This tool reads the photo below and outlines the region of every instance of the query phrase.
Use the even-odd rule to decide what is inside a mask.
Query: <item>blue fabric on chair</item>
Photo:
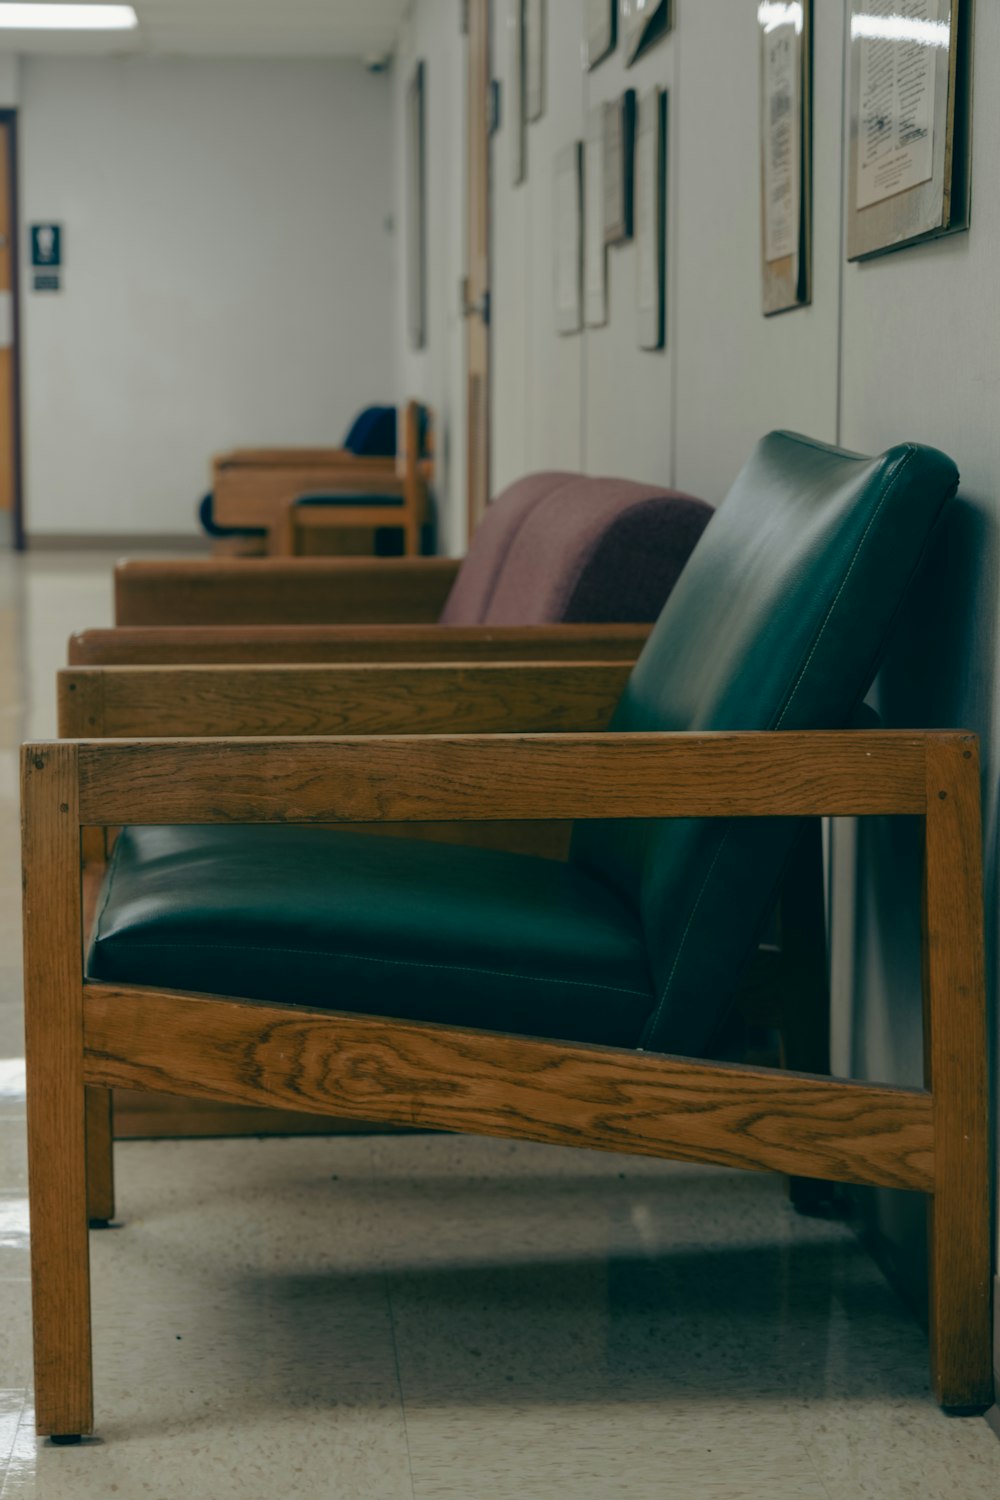
[[[218,538],[238,536],[263,536],[267,534],[264,528],[225,527],[218,524],[214,519],[214,494],[210,492],[204,496],[199,504],[198,511],[199,522],[207,535]]]
[[[395,455],[397,451],[397,414],[395,406],[371,406],[362,410],[354,420],[344,441],[344,448],[355,455],[370,457]]]

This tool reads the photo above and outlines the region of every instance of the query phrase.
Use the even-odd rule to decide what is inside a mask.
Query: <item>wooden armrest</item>
[[[395,459],[353,457],[330,463],[305,462],[234,465],[216,469],[213,478],[213,514],[217,523],[224,526],[249,527],[270,525],[276,507],[292,496],[308,492],[338,489],[390,489],[401,484]]]
[[[69,638],[67,659],[70,666],[275,663],[398,661],[561,660],[633,661],[646,641],[650,625],[576,625],[522,627],[443,627],[438,625],[298,626],[126,626],[78,631]]]
[[[33,805],[32,779],[54,769],[58,785],[76,788],[64,811],[85,826],[212,824],[462,821],[905,814],[922,816],[941,794],[939,781],[970,786],[978,805],[978,750],[975,735],[961,732],[857,731],[830,733],[619,734],[414,736],[255,740],[65,741],[25,745],[22,764],[26,807]]]
[[[115,569],[116,624],[124,625],[403,624],[433,623],[438,617],[459,568],[459,560],[440,558],[357,559],[353,558],[306,558],[298,559],[189,559],[169,561],[126,561]]]
[[[275,448],[240,448],[217,455],[213,460],[213,470],[218,471],[231,468],[261,466],[265,467],[310,464],[333,464],[346,461],[354,461],[358,456],[342,447],[322,448],[279,447]],[[385,462],[394,466],[395,458],[389,457]]]
[[[590,663],[530,664],[491,663],[459,666],[426,664],[146,667],[70,668],[58,673],[59,731],[63,737],[350,735],[519,732],[554,732],[605,729],[629,676],[629,664]]]

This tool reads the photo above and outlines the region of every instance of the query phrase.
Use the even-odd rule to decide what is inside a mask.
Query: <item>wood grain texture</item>
[[[541,732],[606,729],[629,676],[630,666],[602,663],[436,665],[375,663],[364,665],[133,667],[66,669],[58,674],[59,732],[63,738],[160,736],[379,735],[400,733]]]
[[[120,1139],[165,1139],[213,1137],[336,1134],[398,1134],[401,1128],[381,1122],[331,1117],[312,1113],[250,1107],[139,1090],[115,1090],[115,1138]]]
[[[932,1182],[933,1148],[930,1096],[921,1091],[848,1083],[769,1070],[701,1063],[656,1054],[570,1044],[102,985],[88,985],[85,994],[85,1066],[89,1082],[193,1094],[230,1102],[378,1119],[398,1124],[484,1134],[925,1190]]]
[[[648,625],[564,625],[527,627],[351,626],[303,626],[117,627],[79,631],[69,638],[67,660],[70,666],[308,663],[358,663],[370,661],[585,660],[633,661],[648,638]]]
[[[925,1067],[927,1085],[933,1092],[937,1156],[929,1225],[931,1359],[935,1389],[941,1406],[962,1410],[984,1410],[993,1401],[988,1113],[989,1101],[983,936],[983,908],[979,758],[975,741],[928,744],[924,903]]]
[[[127,561],[115,569],[115,620],[118,625],[137,626],[319,624],[431,624],[437,621],[460,565],[457,560],[440,558],[307,558],[305,559],[182,559],[167,561]]]
[[[70,743],[28,748],[22,759],[26,1068],[37,1431],[43,1434],[80,1434],[92,1430],[92,1395],[85,1099],[81,1040],[82,1012],[80,829],[77,794],[77,751]]]
[[[408,736],[314,739],[81,742],[79,748],[81,817],[96,826],[135,823],[380,822],[715,816],[787,816],[922,813],[925,805],[925,739],[911,732],[781,733],[763,734],[615,734]]]

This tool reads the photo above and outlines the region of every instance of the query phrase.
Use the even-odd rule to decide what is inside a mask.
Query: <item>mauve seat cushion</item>
[[[525,516],[509,547],[480,623],[497,626],[585,622],[644,622],[656,619],[714,511],[701,500],[657,486],[618,479],[575,476],[573,482],[548,493]]]
[[[439,619],[442,625],[471,626],[483,623],[497,578],[505,563],[509,549],[524,520],[538,504],[549,496],[579,483],[582,476],[568,472],[545,471],[529,475],[508,487],[493,501],[476,530]]]

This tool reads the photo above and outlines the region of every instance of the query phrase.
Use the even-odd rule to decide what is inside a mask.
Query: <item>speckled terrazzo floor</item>
[[[433,1136],[125,1144],[118,1148],[120,1226],[92,1236],[99,1438],[72,1450],[36,1443],[32,1428],[14,771],[17,740],[53,732],[51,677],[71,626],[108,619],[107,559],[32,558],[26,566],[0,557],[0,1306],[0,1500],[175,1500],[327,1500],[539,1500],[626,1497],[630,1500],[897,1500],[995,1500],[1000,1494],[1000,1445],[984,1421],[943,1418],[927,1393],[925,1340],[846,1228],[794,1216],[778,1179],[504,1143]]]

